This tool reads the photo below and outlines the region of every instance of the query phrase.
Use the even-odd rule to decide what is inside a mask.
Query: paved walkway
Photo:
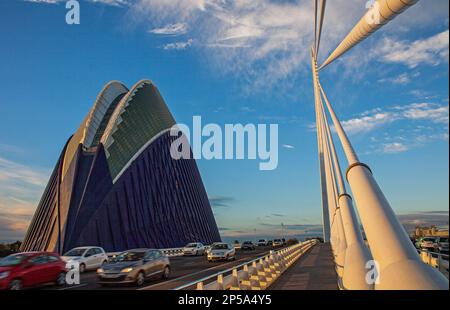
[[[335,266],[332,255],[330,243],[320,243],[311,249],[293,265],[278,279],[267,289],[272,290],[338,290],[337,279],[337,275],[335,271]]]

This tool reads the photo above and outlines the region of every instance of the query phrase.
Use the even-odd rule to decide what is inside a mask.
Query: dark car
[[[24,253],[12,254],[0,260],[0,289],[21,290],[19,289],[32,287],[48,283],[55,283],[58,285],[65,285],[66,265],[57,253],[38,252],[26,252]]]
[[[248,241],[244,241],[241,246],[241,250],[255,250],[256,248],[256,246],[252,243],[254,242]]]
[[[170,270],[170,263],[169,259],[162,251],[154,249],[132,249],[118,254],[114,259],[97,270],[100,285],[117,284],[136,284],[138,287],[144,284],[145,280],[155,276],[159,276],[165,279],[169,278]]]
[[[273,245],[273,241],[271,240],[270,239],[267,243],[268,246],[272,247]]]

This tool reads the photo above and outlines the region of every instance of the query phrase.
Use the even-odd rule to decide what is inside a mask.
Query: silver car
[[[204,255],[206,250],[203,244],[198,242],[193,242],[195,243],[190,243],[185,246],[182,251],[184,256],[192,255],[196,255],[194,256],[200,255]]]
[[[208,252],[207,257],[208,261],[210,262],[224,260],[235,260],[236,258],[236,253],[235,249],[231,244],[225,243],[216,243],[214,244],[213,244]]]
[[[126,251],[118,255],[109,263],[104,265],[96,271],[101,285],[116,284],[124,284],[133,283],[139,286],[143,285],[146,279],[155,276],[159,276],[166,280],[169,276],[170,272],[170,263],[169,259],[162,251],[154,249],[136,249]]]

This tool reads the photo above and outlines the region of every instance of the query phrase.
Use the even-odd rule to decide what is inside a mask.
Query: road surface
[[[273,248],[267,247],[257,247],[257,250],[248,251],[236,250],[236,260],[225,262],[208,262],[205,256],[170,257],[171,267],[171,273],[169,279],[165,280],[158,278],[150,279],[141,287],[137,287],[132,285],[122,286],[110,286],[104,287],[97,283],[98,279],[95,271],[88,271],[82,274],[80,278],[80,284],[76,285],[67,285],[63,287],[47,286],[42,289],[75,290],[109,290],[113,289],[126,290],[133,290],[137,289],[146,290],[162,290],[173,289],[190,282],[216,273],[265,255]]]

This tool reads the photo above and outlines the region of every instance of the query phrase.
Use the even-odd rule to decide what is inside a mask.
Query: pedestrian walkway
[[[335,266],[330,244],[328,243],[320,243],[315,246],[307,253],[302,257],[274,282],[268,289],[271,290],[338,290],[337,279],[337,275],[335,271]]]

